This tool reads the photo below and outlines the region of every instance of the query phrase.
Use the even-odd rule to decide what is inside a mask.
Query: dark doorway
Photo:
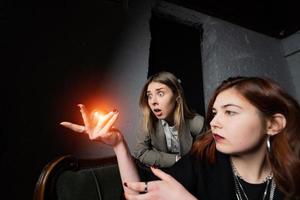
[[[204,116],[205,112],[204,105],[203,84],[202,77],[201,47],[202,30],[201,26],[192,26],[181,23],[168,17],[162,16],[154,12],[153,11],[150,23],[151,38],[150,49],[149,64],[148,77],[160,71],[169,71],[176,75],[181,81],[189,107],[193,110]]]

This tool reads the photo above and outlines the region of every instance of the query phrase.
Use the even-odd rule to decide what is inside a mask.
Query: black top
[[[262,199],[263,196],[266,189],[266,187],[268,187],[267,190],[268,192],[266,196],[266,200],[269,199],[270,192],[271,186],[271,181],[267,186],[267,182],[258,184],[251,184],[247,182],[240,178],[238,178],[249,200],[250,199]]]
[[[232,200],[237,199],[235,193],[235,187],[232,169],[231,166],[229,156],[218,152],[216,161],[213,165],[207,162],[199,159],[195,155],[188,154],[180,159],[173,167],[166,170],[165,171],[171,175],[176,179],[192,194],[199,199],[204,200]],[[265,184],[251,184],[244,181],[244,182],[241,181],[249,200],[261,200],[265,186]],[[278,189],[278,187],[276,187],[273,200],[284,200],[283,195]],[[258,192],[258,197],[254,195]],[[269,199],[269,194],[268,194],[266,199]]]

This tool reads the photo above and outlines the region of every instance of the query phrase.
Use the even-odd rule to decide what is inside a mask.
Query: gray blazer
[[[159,167],[169,167],[176,163],[176,154],[169,153],[167,147],[166,139],[164,130],[160,119],[156,125],[156,131],[153,133],[143,132],[139,132],[137,140],[137,144],[135,148],[134,153],[135,158],[139,160],[146,165],[150,166],[155,165]],[[204,119],[201,115],[196,115],[194,118],[187,120],[186,127],[184,128],[184,132],[178,133],[180,145],[181,156],[187,154],[190,150],[195,139],[201,132],[203,127]]]

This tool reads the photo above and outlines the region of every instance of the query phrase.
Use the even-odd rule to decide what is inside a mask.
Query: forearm
[[[135,164],[131,155],[129,149],[125,140],[123,140],[117,145],[113,148],[117,158],[119,170],[122,181],[122,183],[127,182],[138,182],[140,179]],[[128,188],[124,187],[124,184],[123,186],[125,192]],[[128,192],[130,192],[130,191],[126,191]]]

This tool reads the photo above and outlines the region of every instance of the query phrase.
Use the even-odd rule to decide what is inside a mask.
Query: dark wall
[[[186,100],[188,105],[191,109],[204,116],[205,114],[204,103],[201,56],[201,44],[202,30],[201,26],[189,26],[166,16],[161,15],[158,13],[153,12],[150,22],[151,39],[149,57],[149,65],[148,76],[152,75],[161,71],[168,71],[173,73],[181,82],[181,86],[183,87]]]
[[[78,144],[77,140],[83,140],[83,137],[70,137],[70,133],[59,127],[59,121],[68,120],[81,123],[80,115],[76,107],[79,102],[89,104],[95,97],[95,91],[101,91],[101,78],[105,76],[115,47],[115,42],[124,26],[125,14],[121,4],[107,1],[60,1],[16,1],[6,5],[5,10],[6,37],[1,39],[6,47],[2,61],[1,84],[2,91],[1,100],[1,109],[2,119],[0,147],[2,180],[1,196],[6,196],[10,199],[32,199],[34,187],[40,173],[45,164],[58,155],[71,153],[73,144]]]
[[[206,107],[211,96],[216,87],[220,84],[222,80],[226,79],[231,76],[262,76],[271,78],[278,82],[291,94],[295,94],[294,86],[286,59],[283,54],[281,41],[277,39],[255,32],[199,12],[162,1],[155,7],[159,12],[174,18],[187,24],[202,24],[203,31],[201,47],[201,53],[203,80],[204,86],[205,107]]]

